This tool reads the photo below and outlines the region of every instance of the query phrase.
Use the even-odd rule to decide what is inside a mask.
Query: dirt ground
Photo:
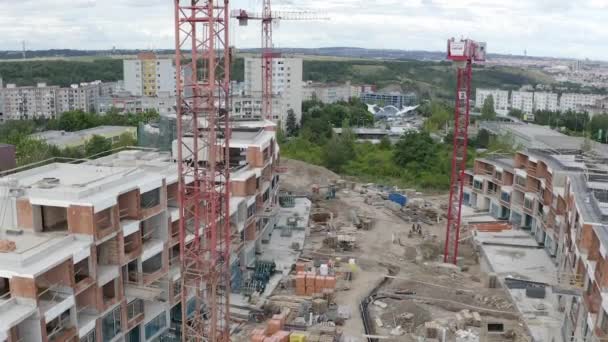
[[[359,192],[366,190],[358,183],[354,190],[339,190],[336,199],[331,200],[319,199],[312,205],[316,210],[329,211],[334,215],[329,229],[338,232],[352,225],[351,217],[353,212],[373,218],[374,224],[371,230],[347,230],[357,241],[357,247],[352,250],[342,251],[326,247],[323,242],[327,235],[326,231],[313,229],[304,247],[303,257],[323,260],[339,258],[344,261],[355,259],[357,270],[347,285],[349,289],[336,293],[336,304],[350,307],[351,316],[343,326],[344,335],[352,337],[351,341],[365,341],[363,323],[357,306],[384,278],[390,270],[395,277],[378,289],[379,295],[407,291],[413,295],[387,299],[388,308],[383,309],[370,304],[372,320],[379,318],[383,323],[383,328],[377,327],[376,334],[388,336],[390,341],[416,341],[415,336],[421,334],[424,323],[432,320],[453,319],[458,311],[465,309],[479,312],[484,319],[498,319],[507,321],[516,330],[515,335],[522,336],[523,332],[514,308],[502,290],[485,288],[482,283],[476,253],[471,245],[461,245],[460,253],[463,258],[463,271],[443,267],[440,262],[446,222],[440,214],[438,223],[422,224],[422,235],[410,234],[411,224],[385,206],[376,206],[365,203],[365,196]],[[323,168],[298,161],[282,159],[282,165],[287,166],[288,172],[281,177],[281,189],[297,193],[310,193],[313,184],[325,185],[340,178],[336,174]],[[447,204],[447,195],[426,196],[422,194],[413,196],[430,204],[441,213],[441,206]],[[389,336],[397,321],[402,322],[406,334],[399,336]],[[415,316],[410,320],[404,320],[403,316],[409,312]],[[506,341],[519,341],[509,337]]]

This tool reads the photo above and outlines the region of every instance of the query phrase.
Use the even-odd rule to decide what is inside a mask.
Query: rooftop
[[[33,134],[31,136],[37,139],[46,141],[48,144],[60,147],[69,147],[82,145],[94,135],[98,135],[106,137],[112,137],[120,135],[127,132],[132,134],[136,132],[136,127],[124,126],[101,126],[74,132],[51,130]]]
[[[93,206],[96,213],[115,204],[116,197],[121,193],[137,188],[142,192],[148,191],[160,186],[164,177],[168,185],[177,181],[176,165],[172,163],[169,155],[156,152],[134,150],[120,152],[112,155],[80,164],[62,163],[54,163],[16,173],[0,179],[0,190],[7,189],[21,191],[21,196],[28,198],[32,204],[64,207],[75,205]]]
[[[506,279],[519,279],[523,281],[547,284],[545,285],[545,298],[534,298],[527,296],[525,288],[512,288],[504,286],[511,297],[519,312],[525,317],[524,322],[533,337],[533,341],[551,341],[560,334],[563,317],[559,310],[557,296],[553,291],[553,286],[556,281],[557,270],[553,261],[548,255],[544,249],[540,248],[534,239],[527,232],[507,230],[509,231],[487,233],[477,232],[475,238],[475,243],[480,247],[483,257],[487,263],[489,272],[494,272],[502,284],[506,285]]]

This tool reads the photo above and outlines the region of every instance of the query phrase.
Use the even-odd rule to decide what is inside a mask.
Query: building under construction
[[[0,341],[148,341],[163,338],[179,338],[182,312],[177,163],[170,153],[147,150],[126,150],[98,159],[76,163],[52,163],[34,168],[26,167],[6,172],[0,180]],[[230,146],[231,194],[229,207],[231,236],[231,290],[237,294],[252,275],[246,267],[255,264],[263,235],[274,225],[279,181],[277,173],[279,151],[275,136],[275,124],[268,121],[234,122]],[[205,312],[206,307],[197,308],[190,300],[185,304],[187,313]],[[195,236],[186,236],[184,241],[191,244]]]

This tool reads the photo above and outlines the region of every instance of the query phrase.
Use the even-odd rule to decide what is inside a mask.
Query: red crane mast
[[[479,43],[469,39],[457,41],[453,38],[448,41],[448,59],[455,62],[457,69],[457,88],[455,104],[454,121],[453,151],[452,155],[450,193],[448,207],[446,235],[444,253],[444,262],[456,264],[457,260],[460,234],[464,179],[466,167],[470,106],[472,67],[473,62],[485,62],[486,48],[486,43]]]
[[[174,0],[175,16],[175,50],[177,106],[177,150],[180,252],[181,272],[181,300],[182,318],[181,335],[183,341],[201,341],[220,342],[229,341],[230,245],[229,194],[230,171],[229,166],[229,140],[231,135],[229,122],[230,72],[231,54],[229,46],[229,0]],[[195,300],[195,311],[188,313],[187,307],[190,300]]]

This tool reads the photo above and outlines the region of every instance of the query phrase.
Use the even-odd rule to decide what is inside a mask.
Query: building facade
[[[575,111],[582,110],[586,106],[594,106],[598,100],[602,100],[601,99],[606,96],[599,95],[589,94],[567,93],[563,93],[560,98],[560,109],[563,111],[573,110]]]
[[[509,109],[509,91],[502,90],[496,89],[487,89],[477,88],[476,90],[475,107],[481,109],[483,105],[488,97],[492,96],[494,103],[494,111],[499,114],[506,115]]]
[[[607,157],[605,149],[596,146],[591,153],[573,150],[556,151],[555,149],[543,150],[528,149],[517,153],[512,157],[479,158],[475,160],[473,170],[468,171],[464,195],[464,202],[475,209],[488,212],[496,219],[511,222],[514,229],[528,232],[535,240],[538,248],[543,248],[557,269],[556,274],[541,275],[554,280],[544,286],[552,287],[552,296],[547,298],[561,316],[561,331],[553,331],[559,338],[554,341],[604,341],[608,336],[608,298],[605,294],[608,289],[608,194],[605,189],[608,185],[608,168],[599,164]],[[535,265],[523,265],[531,268]]]
[[[171,58],[159,58],[153,53],[139,53],[136,59],[127,59],[123,60],[123,66],[124,88],[134,96],[147,96],[151,97],[156,96],[161,92],[165,92],[175,96],[176,90],[176,71]]]
[[[302,106],[303,94],[302,87],[303,63],[301,58],[282,57],[273,59],[273,68],[272,72],[273,76],[272,87],[273,97],[278,97],[277,101],[273,101],[273,107],[272,120],[285,125],[288,111],[292,110],[296,116],[297,122],[300,122],[302,114]],[[262,58],[245,58],[244,73],[243,95],[247,97],[257,98],[262,99]]]
[[[162,116],[176,115],[176,105],[177,97],[169,94],[168,91],[164,93],[160,92],[155,96],[132,96],[123,93],[112,96],[101,97],[98,101],[97,112],[101,114],[104,114],[112,110],[118,111],[120,113],[140,113],[148,111],[154,111],[158,113]]]
[[[549,111],[559,111],[559,107],[558,94],[554,93],[544,92],[534,92],[534,110]]]
[[[393,106],[400,109],[407,106],[411,106],[416,104],[417,100],[416,94],[412,93],[404,94],[397,92],[385,93],[363,92],[360,96],[362,102],[369,104],[377,104],[383,106]]]
[[[130,150],[80,164],[55,163],[15,173],[0,179],[0,191],[11,194],[0,199],[2,207],[7,209],[0,225],[0,341],[16,342],[59,341],[158,341],[168,337],[177,341],[181,318],[181,305],[187,305],[188,315],[205,308],[197,308],[192,300],[181,303],[180,252],[177,174],[177,165],[169,153]],[[232,173],[229,211],[232,232],[230,266],[232,272],[231,287],[233,292],[240,292],[244,281],[253,276],[248,268],[254,264],[263,239],[268,239],[275,222],[279,178],[275,173],[279,151],[275,136],[276,126],[269,122],[236,122],[230,147]],[[186,244],[194,241],[194,235],[186,236]]]
[[[347,101],[352,98],[357,98],[361,95],[360,87],[354,86],[349,82],[342,84],[330,84],[313,82],[309,81],[303,86],[303,100],[309,100],[316,99],[324,103],[329,104],[335,103],[341,101]]]
[[[45,83],[40,83],[33,87],[18,87],[14,84],[7,84],[6,88],[0,88],[0,102],[3,106],[1,110],[0,122],[6,120],[15,120],[39,118],[56,118],[62,113],[67,111],[78,110],[89,112],[97,112],[99,104],[100,98],[104,96],[111,96],[115,91],[116,87],[116,83],[104,83],[100,81],[96,81],[88,83],[74,84],[67,88],[61,88],[57,86],[49,86]]]
[[[511,108],[519,110],[527,114],[533,113],[534,109],[534,92],[516,91],[511,92]]]

